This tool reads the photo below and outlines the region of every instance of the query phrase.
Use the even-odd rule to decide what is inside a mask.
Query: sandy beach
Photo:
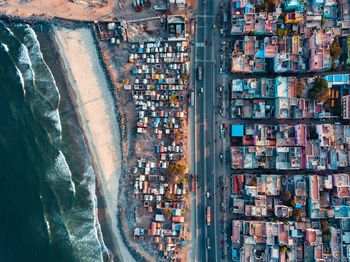
[[[56,41],[59,47],[61,55],[65,64],[69,79],[76,96],[77,113],[80,117],[83,131],[86,138],[90,153],[93,159],[98,182],[103,192],[105,207],[103,211],[108,218],[112,234],[111,239],[114,243],[114,247],[112,251],[119,261],[135,261],[130,254],[121,237],[118,229],[116,216],[118,203],[118,193],[119,179],[121,175],[121,158],[120,131],[116,117],[114,104],[112,95],[108,88],[108,84],[106,76],[100,63],[92,34],[89,29],[85,29],[73,30],[61,28],[55,28]]]
[[[57,17],[65,19],[79,20],[83,21],[104,20],[111,20],[114,16],[113,12],[115,5],[114,1],[109,1],[105,6],[99,7],[95,7],[92,5],[73,3],[67,0],[42,0],[22,1],[12,0],[2,1],[0,0],[0,12],[9,15],[23,17],[30,17],[34,15],[39,17],[46,18],[50,18]]]

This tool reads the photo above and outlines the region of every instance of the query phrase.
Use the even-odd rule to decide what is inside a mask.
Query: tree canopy
[[[296,89],[296,95],[298,98],[302,98],[303,96],[303,92],[306,88],[306,85],[304,81],[300,80],[297,82]]]
[[[164,210],[163,208],[163,213],[165,218],[168,220],[171,218],[172,213],[172,209],[170,208],[165,208]]]
[[[340,46],[338,41],[335,40],[332,44],[331,49],[331,54],[334,58],[339,59],[342,54],[343,54],[343,50]]]
[[[324,79],[320,77],[317,77],[315,81],[313,87],[309,90],[308,95],[309,98],[312,99],[316,100],[316,102],[320,102],[324,103],[329,99],[328,86],[328,82]]]
[[[170,163],[166,171],[166,172],[168,176],[169,182],[171,182],[173,183],[178,181],[186,177],[186,176],[185,172],[187,168],[186,165],[179,162],[172,162],[174,163]]]
[[[289,201],[291,198],[291,193],[288,191],[284,191],[281,195],[282,200],[287,201]]]

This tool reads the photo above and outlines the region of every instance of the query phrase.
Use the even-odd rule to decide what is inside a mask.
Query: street
[[[220,185],[220,178],[224,171],[219,167],[222,163],[219,158],[220,153],[223,147],[223,143],[219,135],[219,122],[216,113],[217,103],[217,94],[216,89],[219,78],[219,49],[221,41],[219,31],[214,26],[220,2],[213,0],[200,0],[198,5],[197,16],[197,22],[195,46],[195,58],[194,65],[195,73],[198,74],[198,68],[202,67],[202,81],[196,77],[195,84],[196,103],[195,116],[195,135],[196,155],[195,160],[196,164],[197,192],[197,222],[196,261],[223,261],[223,251],[224,237],[227,238],[227,233],[220,228],[223,224],[222,222],[224,218],[220,208],[223,197]],[[210,207],[211,220],[209,224],[206,218],[207,207]],[[200,93],[203,87],[203,94]]]

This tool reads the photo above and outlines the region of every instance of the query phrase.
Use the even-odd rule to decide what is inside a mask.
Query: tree
[[[322,220],[321,223],[321,228],[323,233],[325,234],[329,232],[329,222],[326,220]]]
[[[257,185],[257,178],[255,177],[254,176],[249,184],[249,186],[253,186],[256,187]]]
[[[320,77],[317,77],[312,88],[310,89],[308,93],[308,97],[311,99],[316,100],[316,102],[320,102],[324,103],[329,99],[328,86],[328,82],[324,79]]]
[[[177,141],[182,141],[183,139],[183,131],[180,129],[174,129],[173,133],[174,137],[174,140]]]
[[[293,215],[296,220],[298,220],[302,217],[302,213],[301,209],[297,208],[295,210],[294,208]]]
[[[296,89],[296,95],[298,98],[302,98],[303,96],[303,92],[306,88],[306,85],[304,81],[300,80],[297,82]]]
[[[325,234],[323,234],[323,240],[326,241],[330,241],[332,239],[332,235],[329,233]]]
[[[281,253],[285,254],[288,250],[287,245],[286,247],[285,245],[280,248]]]
[[[174,163],[170,163],[166,171],[166,172],[168,176],[169,182],[173,183],[183,178],[185,178],[185,172],[187,168],[186,165],[178,162],[172,162]]]
[[[281,195],[282,200],[287,202],[288,201],[291,199],[291,195],[290,191],[286,190],[288,191],[284,191]]]
[[[318,139],[318,134],[316,130],[316,127],[314,126],[310,126],[309,129],[309,139],[313,140]]]
[[[332,57],[336,58],[334,59],[339,59],[343,53],[343,49],[340,46],[338,40],[335,40],[332,44],[331,49],[331,53]]]
[[[171,217],[172,213],[172,209],[170,208],[166,208],[164,209],[163,210],[163,214],[166,220],[169,220]]]

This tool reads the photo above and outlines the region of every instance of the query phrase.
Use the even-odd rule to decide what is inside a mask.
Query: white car
[[[223,73],[223,69],[224,68],[220,67],[219,72],[221,75]]]
[[[207,198],[210,198],[210,195],[209,190],[206,194]]]
[[[202,88],[201,86],[198,93],[198,96],[202,94],[203,94],[204,90],[203,86]]]
[[[224,127],[222,123],[220,126],[220,138],[224,138],[225,134]]]

